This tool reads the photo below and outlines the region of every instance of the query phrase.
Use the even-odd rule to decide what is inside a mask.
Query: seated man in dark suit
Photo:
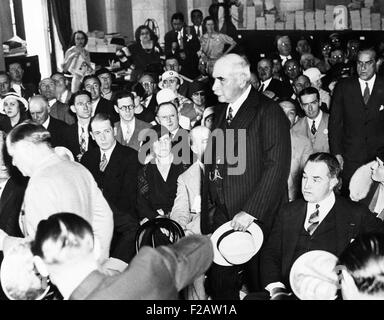
[[[101,96],[101,83],[99,79],[96,75],[89,75],[84,78],[82,85],[85,90],[91,93],[92,101],[91,99],[92,113],[92,118],[95,114],[102,113],[108,114],[112,117],[113,122],[118,121],[118,117],[114,110],[113,102],[106,99]]]
[[[135,211],[138,162],[137,152],[129,147],[125,147],[117,142],[114,135],[113,124],[109,116],[99,112],[91,121],[91,136],[96,141],[98,148],[88,150],[82,157],[81,162],[92,174],[113,212],[114,222],[114,232],[111,247],[111,256],[129,263],[135,253],[134,243],[136,231],[138,227],[138,218]]]
[[[56,99],[56,84],[54,80],[50,78],[46,78],[41,80],[39,84],[39,91],[41,95],[47,98],[50,108],[50,114],[51,116],[68,124],[69,125],[75,123],[75,119],[74,115],[70,112],[68,104],[64,104]]]
[[[289,94],[289,89],[280,81],[272,77],[272,60],[265,58],[259,61],[257,65],[257,70],[258,76],[260,80],[260,85],[258,90],[261,94],[267,91],[273,92],[276,98],[280,98],[285,97]]]
[[[150,128],[152,126],[148,123],[140,120],[135,117],[135,113],[134,95],[129,92],[121,92],[116,95],[116,101],[117,105],[115,107],[116,112],[120,115],[120,121],[116,122],[114,125],[116,139],[121,145],[129,147],[139,152],[140,144],[139,138],[140,136],[140,132],[144,129]]]
[[[29,109],[30,113],[33,121],[41,125],[50,132],[51,136],[51,143],[52,147],[61,146],[66,147],[65,133],[68,126],[66,123],[51,116],[50,115],[50,107],[47,98],[41,95],[37,95],[30,98]]]
[[[91,96],[89,92],[84,90],[74,93],[70,103],[71,104],[70,109],[76,114],[77,122],[74,124],[68,127],[65,134],[66,146],[72,153],[74,157],[77,161],[80,161],[83,154],[87,151],[91,149],[96,147],[95,141],[91,138],[89,133],[90,129],[89,125],[91,118]]]
[[[369,211],[367,207],[335,195],[333,190],[339,183],[338,178],[340,171],[340,166],[337,160],[333,155],[326,153],[315,153],[310,156],[304,169],[302,181],[302,191],[304,199],[300,199],[292,202],[283,207],[276,219],[270,236],[263,250],[261,260],[261,280],[272,299],[283,296],[290,291],[289,284],[289,272],[296,259],[303,254],[312,250],[324,250],[339,256],[348,244],[360,234],[368,232],[384,232],[384,223]]]
[[[211,242],[208,237],[195,235],[182,239],[172,246],[155,248],[147,247],[142,248],[128,267],[123,272],[112,277],[104,274],[98,270],[96,245],[91,226],[82,218],[70,213],[58,213],[39,223],[32,251],[39,263],[39,273],[49,275],[53,282],[58,288],[64,299],[77,300],[177,300],[179,292],[207,270],[213,259],[213,250]]]

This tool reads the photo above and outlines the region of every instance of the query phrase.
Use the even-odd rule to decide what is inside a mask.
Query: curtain
[[[71,23],[70,6],[70,0],[50,0],[52,7],[52,11],[58,34],[60,42],[63,48],[64,52],[70,47],[70,43],[72,35]]]

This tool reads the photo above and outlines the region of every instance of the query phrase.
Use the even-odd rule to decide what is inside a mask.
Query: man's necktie
[[[363,94],[364,103],[367,104],[369,100],[370,96],[370,92],[368,84],[368,82],[366,82],[366,86]]]
[[[314,119],[311,127],[311,131],[312,135],[315,135],[317,130],[316,129],[315,121]]]
[[[107,154],[103,153],[102,159],[101,159],[99,167],[101,172],[105,172],[104,171],[108,163],[106,156],[106,155]]]
[[[312,235],[317,227],[318,227],[320,221],[319,220],[319,206],[320,205],[316,204],[316,208],[315,212],[313,212],[310,216],[308,221],[310,225],[308,226],[307,231],[310,235]]]
[[[258,90],[260,93],[264,92],[264,83],[262,83],[259,88]]]
[[[129,142],[131,138],[131,132],[130,127],[128,127],[126,132],[126,136],[125,139],[126,143],[130,143]]]
[[[232,111],[233,111],[231,107],[229,107],[228,114],[226,120],[228,125],[231,125],[232,119],[233,121],[233,116]]]
[[[81,131],[80,140],[80,153],[83,154],[87,151],[86,144],[86,136],[85,131],[83,127],[81,127],[82,133]]]

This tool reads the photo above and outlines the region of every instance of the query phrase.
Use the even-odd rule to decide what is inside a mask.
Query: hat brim
[[[180,75],[175,77],[176,78],[178,78],[180,83],[178,84],[181,85],[183,84],[183,79]],[[159,85],[158,83],[159,88],[164,89],[163,84],[163,78],[159,83]]]
[[[233,229],[230,225],[231,221],[229,221],[220,226],[211,236],[211,240],[213,244],[214,254],[213,262],[219,265],[224,266],[231,266],[236,265],[227,261],[222,255],[218,249],[217,244],[218,240],[224,233]],[[255,244],[254,250],[250,256],[250,258],[254,256],[260,249],[263,243],[264,238],[263,233],[260,227],[256,223],[252,223],[247,230],[251,234],[254,241],[254,246]]]
[[[5,114],[4,105],[5,100],[12,98],[13,98],[17,100],[24,106],[26,112],[28,110],[29,106],[27,100],[22,97],[13,94],[11,95],[7,95],[0,99],[0,113]]]
[[[322,250],[313,250],[303,254],[298,258],[296,260],[292,266],[289,277],[290,284],[293,292],[300,300],[332,300],[336,299],[337,283],[337,275],[332,273],[333,268],[336,266],[338,259],[336,256],[329,252]],[[334,293],[322,297],[316,296],[315,292],[310,290],[311,287],[309,281],[313,280],[308,278],[313,278],[314,281],[317,281],[317,286],[323,284],[331,286],[334,286]],[[321,271],[324,273],[317,272],[316,265],[320,271],[319,264],[326,266],[326,271],[324,266]]]

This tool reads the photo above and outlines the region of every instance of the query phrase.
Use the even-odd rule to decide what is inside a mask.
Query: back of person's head
[[[48,219],[40,221],[37,227],[36,234],[31,249],[34,255],[39,256],[47,264],[56,264],[65,263],[80,258],[85,254],[93,252],[94,242],[93,233],[91,225],[81,217],[75,214],[63,212],[51,215]]]
[[[24,141],[28,141],[34,144],[46,144],[50,145],[51,137],[50,133],[43,126],[36,123],[30,120],[27,120],[13,128],[9,133],[7,137],[8,144],[13,144],[23,140]]]
[[[341,270],[342,282],[342,293],[344,299],[384,299],[384,234],[379,233],[375,234],[364,234],[359,236],[345,248],[343,252],[339,257],[338,266],[338,270]]]
[[[313,162],[317,163],[321,162],[325,163],[328,168],[330,177],[334,178],[332,177],[338,178],[341,170],[340,165],[336,157],[333,155],[329,153],[323,152],[312,153],[308,158],[307,163],[309,162]]]

